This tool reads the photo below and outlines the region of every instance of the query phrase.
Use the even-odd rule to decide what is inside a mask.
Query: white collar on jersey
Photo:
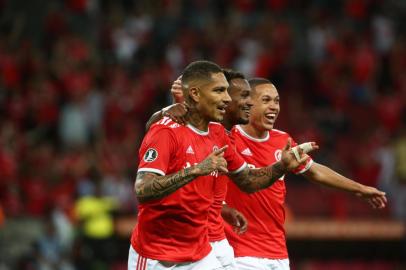
[[[198,129],[192,125],[188,123],[186,126],[194,132],[200,135],[201,135],[205,136],[209,134],[209,126],[207,131],[203,131]]]
[[[256,138],[251,136],[243,130],[241,126],[239,125],[237,125],[236,128],[240,131],[243,136],[253,141],[258,142],[264,142],[268,140],[270,136],[269,131],[267,131],[265,137],[263,138]]]

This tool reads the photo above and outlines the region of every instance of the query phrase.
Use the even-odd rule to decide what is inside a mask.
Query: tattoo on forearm
[[[159,199],[164,197],[174,192],[180,188],[193,180],[196,176],[192,172],[192,168],[186,168],[174,174],[163,176],[159,176],[153,173],[146,172],[142,172],[138,173],[135,185],[135,189],[137,197],[140,202],[143,202],[155,199]]]
[[[246,192],[254,192],[271,186],[274,182],[280,178],[286,173],[286,170],[280,161],[270,166],[256,169],[251,169],[247,168],[240,173],[235,175],[231,175],[232,180],[238,185],[240,189]]]

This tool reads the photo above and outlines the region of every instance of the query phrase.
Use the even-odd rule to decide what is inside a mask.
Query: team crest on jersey
[[[157,159],[158,155],[158,154],[157,150],[153,148],[149,148],[146,152],[143,158],[144,161],[147,162],[152,162]]]
[[[280,162],[282,154],[282,150],[278,149],[280,150],[277,150],[274,152],[275,158],[278,162],[279,160]]]

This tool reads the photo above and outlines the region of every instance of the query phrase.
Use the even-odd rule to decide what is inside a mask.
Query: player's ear
[[[197,103],[198,101],[199,103],[200,97],[200,89],[197,87],[191,87],[189,90],[189,95],[191,99],[192,100]]]

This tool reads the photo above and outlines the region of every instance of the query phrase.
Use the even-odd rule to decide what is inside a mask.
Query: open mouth
[[[247,116],[251,115],[250,114],[250,108],[242,108],[241,111]]]
[[[221,114],[225,114],[226,111],[225,110],[226,106],[218,106],[217,108],[218,112],[219,110]]]
[[[265,117],[269,122],[274,123],[276,119],[277,114],[275,113],[269,113],[265,115]]]

